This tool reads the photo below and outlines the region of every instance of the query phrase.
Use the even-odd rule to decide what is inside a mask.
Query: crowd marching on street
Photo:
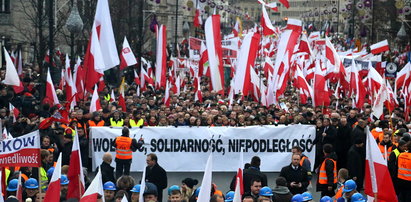
[[[60,53],[54,58],[63,62],[59,66],[46,59],[43,67],[17,64],[18,59],[4,49],[5,69],[0,69],[0,133],[1,201],[59,201],[206,202],[293,202],[314,201],[314,191],[321,195],[320,202],[359,202],[366,201],[411,202],[411,128],[410,115],[411,65],[409,55],[410,47],[390,49],[387,39],[367,47],[352,45],[354,40],[331,34],[324,30],[320,32],[309,30],[299,20],[289,19],[285,27],[274,27],[268,17],[264,2],[260,26],[242,30],[234,25],[232,37],[238,41],[237,58],[228,58],[222,54],[219,14],[210,16],[204,24],[205,38],[200,40],[198,60],[194,62],[188,57],[189,47],[183,44],[178,55],[168,54],[165,25],[156,26],[157,50],[153,58],[135,58],[126,39],[119,57],[113,34],[107,0],[98,0],[96,18],[91,32],[89,46],[84,56],[71,66],[68,54]],[[145,144],[146,136],[132,137],[130,131],[137,128],[169,127],[175,129],[209,127],[245,128],[253,126],[280,126],[293,127],[300,125],[308,125],[316,129],[311,148],[316,160],[308,158],[308,148],[292,145],[289,162],[263,161],[260,153],[254,153],[232,179],[229,187],[222,187],[212,181],[210,159],[204,163],[205,169],[203,180],[191,178],[189,173],[181,174],[181,184],[170,184],[159,152],[144,153],[146,159],[141,180],[130,175],[134,153],[139,153]],[[93,169],[91,129],[95,127],[121,128],[121,134],[110,143],[116,154],[104,153],[101,165]],[[260,170],[261,164],[281,164],[278,178],[272,179]],[[401,69],[393,75],[386,75],[386,61],[399,63]],[[18,163],[25,156],[38,157],[35,164]],[[58,81],[52,79],[49,66],[62,72]],[[250,134],[250,138],[258,138],[258,133]],[[275,187],[269,187],[270,182],[275,182]],[[199,24],[197,14],[194,24]],[[231,191],[223,194],[222,189]]]

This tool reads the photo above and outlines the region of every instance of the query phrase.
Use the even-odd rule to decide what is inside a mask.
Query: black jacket
[[[256,179],[260,179],[263,187],[266,186],[267,186],[267,176],[260,171],[259,168],[251,167],[249,167],[243,171],[243,179],[244,193],[249,192],[251,191],[250,186],[251,188],[251,180]],[[230,189],[233,190],[235,190],[235,184],[236,180],[235,175],[230,185]]]
[[[353,145],[354,144],[356,139],[359,138],[363,140],[361,141],[363,141],[365,145],[366,143],[366,136],[365,129],[360,127],[358,124],[357,127],[356,125],[351,133],[351,145]]]
[[[160,166],[157,163],[151,168],[147,166],[146,169],[146,181],[149,182],[150,182],[156,185],[159,192],[160,192],[167,187],[167,174],[165,170]]]
[[[71,142],[64,144],[64,145],[61,151],[62,153],[62,166],[65,165],[69,165],[70,161],[70,157],[72,149],[73,142],[71,140]]]
[[[299,164],[297,170],[294,169],[291,164],[287,166],[286,166],[281,169],[280,176],[285,178],[287,181],[287,186],[290,191],[293,195],[297,194],[301,194],[307,190],[307,186],[309,185],[309,182],[307,174],[307,170],[302,167]],[[303,187],[292,187],[290,186],[291,182],[301,183]]]
[[[101,175],[102,173],[102,177],[103,185],[106,182],[110,181],[114,183],[116,183],[116,181],[114,177],[114,167],[113,167],[109,164],[103,161],[99,168],[98,166],[96,170],[97,173],[100,167],[101,167],[102,170]]]
[[[288,202],[292,200],[293,195],[289,190],[287,187],[283,186],[278,186],[272,190],[273,192],[273,197],[272,197],[274,202]]]
[[[362,186],[363,182],[365,173],[365,153],[363,148],[359,148],[354,145],[353,144],[348,152],[347,165],[348,172],[349,171],[350,178],[357,177],[356,181],[358,190],[363,187]]]
[[[351,145],[350,134],[352,130],[352,129],[347,123],[345,126],[339,125],[337,131],[336,145],[335,150],[338,157],[338,168],[346,168],[347,159],[347,155],[348,151],[349,150]]]

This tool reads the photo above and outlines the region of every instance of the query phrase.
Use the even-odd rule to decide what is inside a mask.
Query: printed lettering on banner
[[[7,139],[0,142],[0,167],[14,166],[33,167],[39,167],[41,163],[40,154],[40,138],[39,131],[35,131],[28,134],[15,138],[11,139]]]
[[[145,142],[144,146],[132,154],[133,158],[131,167],[131,171],[142,171],[145,165],[146,154],[154,153],[158,156],[159,162],[164,169],[171,172],[196,172],[203,171],[205,161],[206,163],[210,151],[214,153],[215,163],[213,170],[219,172],[230,172],[238,169],[239,154],[242,149],[245,161],[250,161],[252,157],[258,155],[264,163],[260,166],[262,171],[279,172],[283,166],[289,165],[291,158],[291,150],[293,146],[299,146],[303,149],[303,153],[308,156],[311,162],[315,162],[315,147],[313,143],[315,136],[315,127],[310,125],[296,125],[286,126],[281,125],[277,126],[224,127],[157,127],[131,128],[129,137],[138,139],[142,136]],[[109,152],[115,155],[115,148],[111,146],[117,136],[121,135],[122,128],[98,127],[91,127],[91,140],[90,153],[93,163],[93,170],[102,163],[102,158],[105,152]],[[113,167],[115,163],[113,160]]]

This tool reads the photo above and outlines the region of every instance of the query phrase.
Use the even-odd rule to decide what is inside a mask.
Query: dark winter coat
[[[285,178],[287,181],[287,186],[290,191],[293,195],[297,194],[301,194],[307,190],[307,186],[309,185],[309,182],[307,174],[307,170],[302,167],[299,164],[297,170],[294,169],[291,164],[287,166],[286,166],[281,169],[280,176]],[[291,182],[301,183],[303,187],[292,187],[290,186]]]

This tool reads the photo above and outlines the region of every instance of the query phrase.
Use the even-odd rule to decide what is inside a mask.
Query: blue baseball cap
[[[168,191],[168,195],[171,195],[173,191],[177,190],[180,191],[180,187],[177,185],[173,185],[169,187]]]
[[[346,192],[350,192],[356,189],[357,187],[357,186],[354,180],[348,180],[344,183],[344,187],[343,191],[344,193]]]
[[[63,185],[68,185],[69,184],[69,180],[67,176],[65,175],[61,175],[60,184]]]
[[[321,198],[320,201],[321,202],[333,202],[332,198],[328,196],[325,196]]]
[[[11,180],[8,184],[7,189],[6,187],[6,191],[8,191],[12,192],[17,191],[18,183],[18,179],[15,179]]]
[[[105,190],[116,191],[116,187],[114,183],[110,181],[109,181],[105,183],[104,182],[103,189]]]
[[[304,192],[302,195],[303,199],[303,201],[308,201],[313,199],[312,194],[308,192]]]
[[[25,183],[25,188],[30,189],[37,189],[38,187],[38,182],[37,180],[33,178],[29,178]]]
[[[228,193],[227,191],[225,198],[225,202],[232,202],[234,198],[235,192],[233,191],[229,191]]]
[[[140,190],[141,186],[142,185],[138,184],[134,186],[130,191],[134,193],[140,193]]]
[[[52,167],[48,169],[47,172],[47,176],[50,180],[54,172],[55,169],[56,168]]]
[[[261,196],[271,196],[273,195],[272,190],[270,187],[266,186],[264,187],[263,187],[260,189],[259,194]]]
[[[351,198],[351,202],[366,202],[366,201],[361,193],[356,193],[352,195]]]

